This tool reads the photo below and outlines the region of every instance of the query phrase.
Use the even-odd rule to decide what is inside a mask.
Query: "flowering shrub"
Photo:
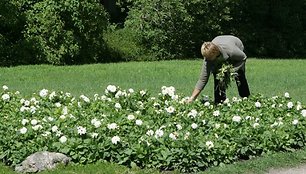
[[[289,151],[305,146],[306,108],[299,102],[293,101],[287,92],[284,96],[278,96],[267,98],[259,94],[246,99],[234,98],[225,100],[223,104],[216,105],[206,102],[204,105],[198,101],[190,104],[186,104],[187,99],[176,94],[174,87],[162,87],[162,92],[153,98],[146,90],[136,91],[132,89],[123,90],[116,86],[110,84],[102,95],[95,94],[92,98],[83,95],[74,98],[71,94],[44,89],[28,98],[24,98],[19,92],[11,92],[7,86],[3,86],[3,90],[0,94],[0,159],[8,165],[14,166],[19,163],[26,157],[32,153],[44,150],[60,152],[70,156],[75,163],[85,164],[100,161],[109,161],[124,165],[154,168],[165,170],[178,169],[184,172],[191,172],[203,170],[209,167],[233,162],[239,159],[248,159],[252,157],[278,151]]]

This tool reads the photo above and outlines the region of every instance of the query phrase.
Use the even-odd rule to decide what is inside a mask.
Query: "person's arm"
[[[189,103],[195,100],[204,88],[206,85],[208,81],[210,75],[211,67],[211,62],[209,62],[205,60],[204,59],[201,71],[200,76],[193,91],[191,96],[188,100]]]
[[[189,103],[195,100],[201,92],[201,90],[196,88],[195,87],[192,93],[191,97],[189,97],[188,102]]]

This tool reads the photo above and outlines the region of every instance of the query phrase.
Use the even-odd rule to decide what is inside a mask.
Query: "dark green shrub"
[[[32,55],[27,53],[27,44],[24,39],[22,32],[24,28],[25,20],[24,16],[16,4],[16,2],[11,0],[2,0],[0,3],[0,66],[7,66],[19,64],[26,61]],[[18,56],[22,54],[22,58]]]
[[[135,31],[145,46],[160,59],[182,58],[198,56],[199,54],[200,47],[203,41],[212,39],[216,34],[222,34],[222,25],[231,20],[229,7],[230,2],[217,0],[207,1],[203,1],[195,0],[191,1],[175,0],[164,1],[158,0],[138,0],[129,2],[133,2],[129,10],[128,17],[125,23],[125,26]]]
[[[37,2],[33,1],[28,10],[26,10],[27,22],[25,33],[27,41],[36,43],[34,47],[42,53],[35,55],[40,59],[45,59],[47,63],[58,64],[76,64],[96,62],[101,62],[105,60],[106,47],[105,42],[103,39],[103,34],[108,24],[107,14],[98,0],[83,0],[79,1],[75,0],[42,0]]]

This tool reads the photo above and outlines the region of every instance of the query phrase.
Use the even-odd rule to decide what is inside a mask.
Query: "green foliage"
[[[137,33],[140,39],[145,46],[150,49],[151,53],[156,56],[160,59],[169,59],[182,56],[183,51],[182,50],[184,45],[189,45],[190,39],[189,40],[192,19],[186,10],[184,6],[184,1],[180,0],[160,1],[162,0],[138,0],[136,1],[130,1],[134,3],[133,4],[129,12],[128,18],[125,23],[126,27],[130,28]]]
[[[30,44],[25,41],[23,35],[21,31],[24,29],[25,21],[25,17],[20,10],[16,2],[12,0],[4,0],[0,2],[0,66],[8,66],[13,65],[20,64],[30,61],[28,62],[34,61],[31,56],[32,52],[30,50]]]
[[[108,54],[113,62],[118,61],[139,61],[152,60],[153,58],[146,52],[148,52],[141,44],[135,32],[132,30],[128,28],[118,29],[117,30],[115,26],[111,26],[108,32],[104,34],[104,38],[106,42],[108,49],[109,53]]]
[[[127,28],[132,28],[138,35],[146,47],[150,49],[152,54],[156,55],[160,59],[183,58],[192,56],[193,57],[199,55],[199,48],[203,41],[211,40],[216,34],[222,34],[222,26],[232,19],[230,15],[231,10],[228,6],[232,3],[228,1],[212,0],[214,1],[201,1],[195,0],[191,1],[175,0],[166,1],[154,0],[147,1],[143,0],[139,0],[135,1],[128,1],[133,3],[130,8],[128,17],[125,23]]]
[[[228,27],[233,29],[233,32],[239,35],[245,44],[246,50],[249,56],[273,57],[282,57],[280,58],[291,57],[300,58],[306,56],[305,45],[305,40],[306,36],[305,31],[305,13],[306,3],[302,1],[294,1],[294,3],[284,0],[276,1],[267,1],[263,0],[255,1],[246,1],[238,0],[236,5],[234,7],[233,22],[228,25]]]
[[[235,81],[237,78],[237,72],[235,72],[233,65],[229,63],[223,63],[221,68],[219,69],[217,75],[216,73],[216,78],[219,82],[218,86],[219,85],[221,89],[226,89],[231,85],[231,81]]]
[[[73,0],[65,1],[42,0],[40,1],[31,1],[32,5],[26,10],[27,22],[25,33],[26,39],[29,41],[33,41],[37,44],[33,45],[40,50],[41,54],[35,55],[42,59],[46,59],[46,62],[54,64],[75,64],[95,62],[103,60],[103,54],[106,48],[103,38],[103,33],[108,24],[107,15],[105,11],[98,1],[94,0],[80,1]],[[25,3],[29,3],[29,1],[25,1]]]
[[[178,169],[183,172],[191,172],[202,171],[209,167],[227,164],[242,159],[247,159],[264,154],[268,154],[278,151],[292,151],[305,146],[306,107],[299,102],[294,102],[286,92],[284,96],[278,96],[267,98],[260,95],[255,95],[248,99],[229,98],[221,105],[211,105],[208,101],[204,104],[197,102],[190,104],[186,104],[186,99],[176,94],[174,87],[163,87],[158,97],[151,97],[150,93],[144,90],[136,91],[132,89],[124,90],[112,85],[108,85],[103,95],[96,94],[93,98],[89,98],[84,95],[75,98],[68,93],[51,91],[44,89],[33,95],[25,98],[19,92],[12,92],[4,85],[0,100],[0,132],[0,155],[2,161],[13,166],[19,163],[28,155],[36,151],[45,150],[61,152],[71,157],[74,162],[81,164],[92,163],[98,161],[107,161],[133,167],[139,167],[158,168],[164,170]]]

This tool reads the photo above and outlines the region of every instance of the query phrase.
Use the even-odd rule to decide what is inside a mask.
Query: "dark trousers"
[[[238,90],[240,97],[248,97],[250,94],[249,88],[247,80],[245,76],[245,72],[242,70],[238,70],[238,74],[236,78],[235,78],[238,89]],[[216,79],[216,75],[217,74],[213,73],[214,77],[214,93],[215,103],[222,103],[226,98],[226,89],[222,87],[219,86],[219,80]]]

